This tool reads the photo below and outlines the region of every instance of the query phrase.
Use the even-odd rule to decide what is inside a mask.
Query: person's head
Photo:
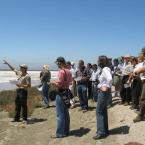
[[[118,66],[119,62],[117,58],[116,57],[113,61],[114,66]]]
[[[62,57],[58,57],[55,62],[57,64],[58,68],[62,68],[66,66],[66,63],[64,58]]]
[[[74,67],[75,65],[75,63],[73,62],[71,62],[71,67]]]
[[[92,68],[92,64],[90,63],[88,63],[87,66],[87,68]]]
[[[138,63],[140,63],[144,61],[145,59],[145,55],[142,53],[140,53],[138,59]]]
[[[43,70],[48,70],[48,68],[49,70],[48,65],[43,65]]]
[[[80,67],[84,66],[84,61],[83,60],[79,60],[78,65]]]
[[[69,69],[71,69],[71,62],[69,61],[66,62],[66,67]]]
[[[98,61],[98,66],[102,68],[106,67],[107,65],[108,67],[108,60],[107,56],[103,55],[101,56],[99,56]]]
[[[136,57],[132,57],[131,64],[132,62],[132,65],[136,66],[134,65],[138,64],[138,59]]]
[[[28,66],[24,64],[21,64],[20,67],[20,72],[21,70],[22,74],[25,74],[27,72],[28,68]]]
[[[96,71],[98,67],[97,68],[97,64],[93,64],[92,67],[93,70]]]
[[[145,56],[145,47],[141,49],[141,53]]]
[[[126,63],[130,62],[131,58],[131,56],[129,55],[125,55],[123,58],[124,62]]]

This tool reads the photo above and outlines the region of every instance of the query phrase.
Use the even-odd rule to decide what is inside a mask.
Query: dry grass
[[[15,101],[16,91],[14,90],[7,90],[9,91],[4,91],[0,92],[0,111],[4,110],[8,112],[9,112],[9,116],[12,117],[14,117],[15,111]],[[38,91],[35,87],[33,87],[29,89],[28,94],[28,111],[29,117],[33,112],[33,110],[37,107],[41,107],[40,101],[41,101],[40,93]]]

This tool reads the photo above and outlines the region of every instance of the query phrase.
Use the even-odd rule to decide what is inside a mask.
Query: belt
[[[57,91],[62,92],[63,92],[69,89],[60,89]]]

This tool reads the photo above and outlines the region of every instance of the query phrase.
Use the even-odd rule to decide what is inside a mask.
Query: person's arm
[[[108,85],[109,85],[112,80],[112,77],[111,70],[108,69],[110,68],[104,68],[102,71],[102,75],[101,73],[102,77],[106,78],[107,82],[107,85],[105,85],[101,86],[100,90],[102,90],[104,92],[108,91],[109,87]]]
[[[26,84],[17,84],[16,83],[17,87],[26,89],[31,87],[31,77],[27,76],[26,79]]]
[[[13,71],[16,69],[5,60],[3,60],[3,63],[7,65],[8,65],[9,68]]]
[[[141,73],[145,72],[145,66],[143,67],[142,67],[138,69],[133,73],[136,75],[137,75]]]

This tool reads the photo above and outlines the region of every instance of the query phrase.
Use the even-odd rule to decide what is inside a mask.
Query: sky
[[[50,68],[55,68],[56,66],[54,62],[58,56],[63,56],[67,60],[76,62],[80,59],[84,59],[85,63],[96,63],[98,55],[106,55],[113,58],[128,54],[137,56],[141,49],[141,48],[145,46],[145,13],[144,9],[145,5],[145,0],[0,0],[0,69],[5,68],[4,64],[1,63],[4,58],[14,65],[17,66],[24,63],[28,65],[30,69],[40,69],[45,64],[49,64]]]

